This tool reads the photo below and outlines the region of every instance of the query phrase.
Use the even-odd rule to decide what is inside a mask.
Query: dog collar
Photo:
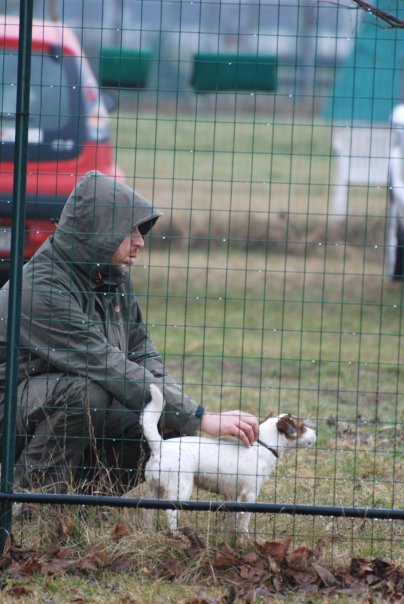
[[[277,450],[272,447],[271,447],[259,439],[258,438],[256,442],[260,445],[264,447],[272,453],[277,459],[279,458],[279,454]]]

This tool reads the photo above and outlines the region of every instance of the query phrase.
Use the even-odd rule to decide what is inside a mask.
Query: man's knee
[[[91,410],[95,412],[106,412],[109,408],[111,404],[113,399],[111,395],[103,388],[95,382],[87,382],[88,396],[89,405]]]
[[[60,381],[55,390],[55,398],[56,406],[62,406],[67,410],[79,412],[84,410],[85,412],[97,415],[104,415],[109,408],[112,402],[112,396],[103,388],[95,382],[79,377],[75,377]]]

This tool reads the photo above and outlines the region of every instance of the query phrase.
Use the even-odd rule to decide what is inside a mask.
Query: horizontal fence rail
[[[404,520],[404,510],[398,509],[360,508],[337,506],[258,503],[246,503],[227,501],[201,501],[193,500],[183,501],[156,499],[89,495],[72,495],[29,493],[0,493],[0,501],[11,501],[16,503],[59,504],[85,506],[99,506],[127,508],[159,509],[163,510],[172,509],[187,511],[225,512],[244,512],[319,516],[357,518]]]

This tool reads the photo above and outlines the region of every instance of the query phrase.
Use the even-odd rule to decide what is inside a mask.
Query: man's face
[[[124,270],[128,270],[134,264],[140,249],[144,247],[144,240],[137,226],[132,232],[132,234],[127,237],[122,241],[112,257],[112,263],[121,266]]]

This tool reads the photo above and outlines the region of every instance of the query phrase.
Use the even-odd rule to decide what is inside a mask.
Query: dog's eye
[[[290,416],[286,416],[280,418],[277,423],[277,429],[281,432],[285,434],[286,436],[294,438],[297,435],[298,431],[294,421],[293,420]]]

